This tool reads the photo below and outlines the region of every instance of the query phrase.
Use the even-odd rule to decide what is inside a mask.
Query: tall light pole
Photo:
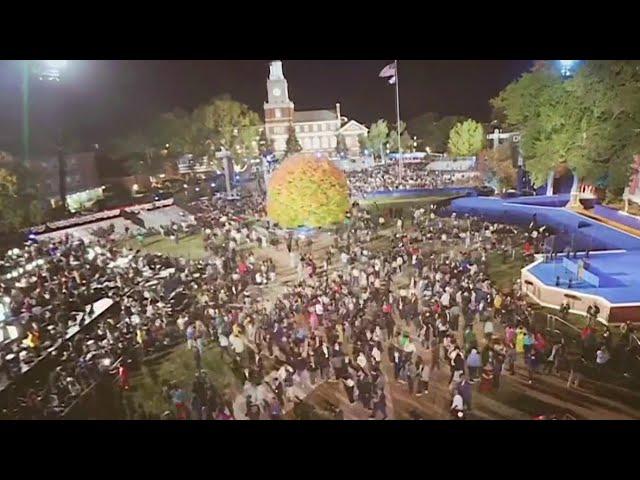
[[[22,126],[22,148],[23,152],[22,159],[24,166],[29,162],[29,134],[30,136],[29,127],[29,88],[30,66],[30,61],[23,61],[22,66],[22,101],[23,105],[22,118],[23,121]]]
[[[27,60],[22,63],[23,116],[22,135],[23,161],[25,165],[29,160],[29,144],[30,140],[29,121],[29,101],[30,73],[37,73],[40,80],[50,82],[60,82],[61,72],[66,66],[67,60],[51,60],[37,61]],[[66,196],[66,164],[64,156],[62,137],[62,128],[61,125],[58,131],[57,145],[57,149],[59,180],[59,194],[62,205],[67,209]],[[59,114],[59,119],[63,116]]]

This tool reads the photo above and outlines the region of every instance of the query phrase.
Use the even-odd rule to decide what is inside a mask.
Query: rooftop
[[[307,122],[337,120],[337,115],[335,110],[310,110],[308,111],[294,111],[294,122]]]

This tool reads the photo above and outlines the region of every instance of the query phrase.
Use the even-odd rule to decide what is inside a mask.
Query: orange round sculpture
[[[322,227],[343,222],[350,205],[348,184],[344,174],[328,157],[311,154],[295,154],[285,159],[272,175],[269,181],[267,197],[267,211],[269,218],[286,228],[311,227]]]

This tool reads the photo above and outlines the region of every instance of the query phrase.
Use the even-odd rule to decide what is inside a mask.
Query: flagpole
[[[402,159],[402,151],[400,137],[400,117],[399,94],[399,83],[398,62],[399,61],[395,60],[395,76],[396,98],[397,129],[398,155],[398,183],[400,184],[402,180],[402,168],[403,164]]]

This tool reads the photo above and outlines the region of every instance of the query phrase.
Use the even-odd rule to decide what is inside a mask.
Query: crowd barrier
[[[126,213],[137,213],[169,206],[174,204],[173,198],[165,200],[142,204],[99,212],[93,214],[85,215],[48,223],[32,227],[26,230],[35,234],[41,234],[87,224],[110,219],[119,217]]]

